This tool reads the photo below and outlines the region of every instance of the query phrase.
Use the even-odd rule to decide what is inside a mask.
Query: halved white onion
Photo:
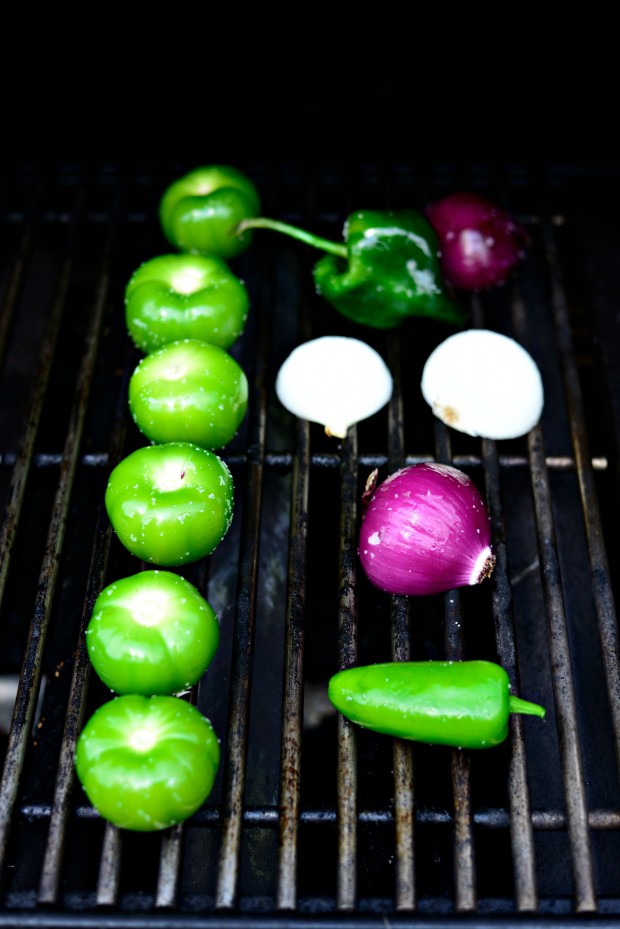
[[[513,339],[490,330],[472,329],[450,336],[431,353],[424,367],[421,384],[422,394],[438,418],[451,427],[466,434],[500,440],[519,437],[530,431],[540,419],[544,402],[543,386],[539,369],[530,355]]]
[[[389,401],[393,388],[393,381],[389,369],[379,354],[367,344],[357,339],[334,336],[327,336],[306,342],[293,350],[280,369],[276,381],[276,395],[285,408],[298,417],[324,425],[327,435],[344,438],[350,426],[374,414]]]

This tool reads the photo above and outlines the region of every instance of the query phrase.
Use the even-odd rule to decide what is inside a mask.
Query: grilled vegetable
[[[116,698],[100,707],[86,724],[78,740],[75,762],[78,776],[90,801],[103,817],[119,827],[139,831],[151,831],[163,829],[185,820],[199,809],[211,791],[219,765],[220,752],[218,740],[208,720],[194,706],[176,697],[127,695]]]
[[[327,435],[344,438],[350,426],[374,414],[389,401],[393,388],[393,380],[390,371],[379,354],[367,344],[356,339],[334,336],[326,336],[303,343],[292,351],[279,370],[276,381],[276,393],[281,403],[291,412],[301,418],[324,425]]]
[[[131,553],[148,562],[163,566],[176,566],[197,560],[209,554],[217,547],[229,528],[233,512],[233,482],[226,464],[212,452],[192,444],[179,442],[141,448],[122,460],[111,473],[105,495],[105,503],[109,518],[120,540]]]
[[[498,440],[516,438],[529,432],[541,418],[544,402],[544,391],[540,371],[532,358],[521,345],[514,340],[497,332],[481,329],[472,329],[454,334],[435,348],[425,363],[421,383],[422,394],[438,418],[456,430],[472,435]]]
[[[442,592],[457,587],[477,584],[492,574],[496,559],[491,547],[490,523],[485,503],[474,483],[464,472],[446,465],[428,462],[400,469],[376,487],[376,470],[370,476],[364,496],[366,507],[360,530],[359,557],[366,575],[375,586],[392,594],[409,595],[426,595]]]
[[[332,242],[280,222],[263,218],[247,219],[240,223],[239,232],[262,227],[284,233],[328,253],[314,265],[314,279],[317,290],[342,315],[359,323],[381,329],[395,328],[408,317],[423,316],[447,323],[462,324],[464,317],[462,311],[446,294],[439,269],[437,240],[434,231],[423,215],[413,210],[395,211],[358,211],[349,216],[344,227],[344,243]]]
[[[504,283],[524,256],[528,237],[524,229],[505,211],[496,204],[479,194],[465,192],[452,194],[432,204],[427,208],[426,213],[439,238],[442,270],[447,281],[457,288],[475,291],[491,288]]]
[[[129,406],[137,426],[152,442],[161,443],[180,441],[194,443],[208,449],[221,448],[234,437],[246,413],[248,397],[248,383],[244,372],[237,362],[223,349],[197,340],[186,340],[172,343],[142,359],[132,375],[129,386]]]
[[[126,320],[129,333],[138,348],[148,353],[172,342],[187,338],[199,339],[226,349],[242,334],[247,317],[249,301],[246,288],[220,258],[186,254],[160,255],[142,264],[132,276],[125,290]]]
[[[176,574],[166,571],[151,570],[118,580],[104,589],[97,598],[86,632],[86,641],[89,657],[97,674],[110,689],[118,694],[168,695],[184,691],[197,682],[211,662],[219,643],[219,627],[217,618],[211,606],[191,583]]]
[[[328,691],[331,702],[346,717],[364,727],[381,733],[432,744],[441,744],[465,748],[487,748],[501,743],[507,736],[509,715],[514,712],[545,717],[545,710],[541,706],[510,695],[508,674],[498,664],[484,661],[450,662],[430,661],[426,662],[397,662],[351,668],[338,673],[331,678]]]
[[[236,228],[243,218],[257,216],[260,206],[259,195],[252,181],[245,175],[233,167],[216,165],[196,168],[174,181],[165,191],[160,204],[160,219],[164,234],[170,243],[180,250],[205,255],[216,255],[228,260],[242,253],[251,243],[251,235],[236,235]]]

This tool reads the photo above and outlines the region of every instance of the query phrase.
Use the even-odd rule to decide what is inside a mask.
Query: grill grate
[[[619,189],[614,170],[395,164],[315,168],[244,164],[265,195],[267,212],[334,237],[351,208],[414,205],[459,188],[477,188],[507,203],[528,226],[533,243],[519,279],[499,291],[468,299],[471,322],[513,335],[531,351],[543,373],[547,401],[541,425],[520,441],[498,443],[461,436],[433,420],[418,391],[422,363],[445,332],[415,320],[394,335],[359,329],[329,311],[311,290],[311,253],[264,233],[235,266],[250,288],[253,309],[247,331],[233,350],[252,383],[248,421],[224,453],[235,480],[236,514],[231,531],[212,557],[183,571],[213,603],[223,628],[220,651],[192,697],[222,737],[222,767],[211,798],[192,820],[160,836],[122,833],[99,820],[73,777],[73,752],[84,718],[109,695],[88,668],[83,631],[100,588],[140,568],[113,537],[102,503],[106,480],[112,465],[142,443],[126,411],[127,381],[138,359],[124,330],[122,297],[125,281],[141,261],[165,250],[154,212],[165,183],[189,164],[161,172],[142,166],[8,166],[0,177],[1,484],[5,510],[0,545],[0,690],[12,721],[2,734],[4,764],[0,788],[0,925],[91,925],[167,925],[288,919],[303,922],[462,921],[468,916],[572,923],[578,912],[620,918],[620,682],[613,584],[618,570],[618,380],[614,365],[617,238],[597,203],[604,180],[606,206]],[[355,555],[361,489],[371,467],[387,472],[431,458],[468,470],[488,499],[497,559],[494,578],[477,589],[420,599],[390,598],[368,585]],[[326,679],[339,668],[391,658],[499,659],[517,691],[549,708],[546,723],[513,716],[509,742],[489,752],[469,753],[408,744],[356,729],[326,706]],[[280,363],[298,341],[329,332],[356,335],[376,346],[391,366],[397,387],[389,406],[336,444],[313,425],[291,419],[274,400],[273,381]]]

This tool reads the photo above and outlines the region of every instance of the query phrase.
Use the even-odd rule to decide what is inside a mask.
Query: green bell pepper
[[[166,190],[160,202],[160,219],[164,236],[179,250],[206,255],[214,255],[227,259],[233,258],[242,253],[251,243],[251,235],[236,235],[236,227],[243,219],[257,215],[260,209],[260,200],[256,187],[247,176],[233,167],[215,165],[196,168],[174,181]]]
[[[499,744],[507,737],[509,713],[520,713],[545,717],[545,708],[510,695],[508,675],[500,665],[485,661],[428,661],[424,662],[398,662],[356,667],[339,672],[330,679],[328,690],[329,699],[344,716],[364,727],[381,733],[432,744],[441,744],[464,748],[484,748]]]
[[[314,267],[314,280],[317,291],[340,313],[355,322],[381,329],[393,329],[410,316],[429,317],[445,323],[461,324],[464,320],[463,311],[446,295],[440,271],[436,234],[424,216],[415,210],[396,211],[357,211],[347,218],[344,228],[344,243],[333,242],[281,222],[264,218],[247,218],[239,224],[238,231],[243,234],[249,229],[266,228],[287,234],[327,253]]]

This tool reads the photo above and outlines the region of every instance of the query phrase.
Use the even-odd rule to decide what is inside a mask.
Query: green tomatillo
[[[236,228],[243,219],[257,215],[260,209],[260,199],[255,185],[244,173],[230,166],[213,165],[196,168],[173,182],[166,190],[160,202],[160,219],[164,234],[170,243],[180,250],[205,255],[215,255],[228,260],[242,253],[251,243],[251,234],[237,235]]]
[[[185,691],[200,679],[213,658],[219,643],[219,625],[214,610],[191,583],[170,571],[148,570],[109,584],[98,596],[86,632],[86,643],[90,661],[102,681],[117,694],[168,695]]]
[[[134,555],[148,562],[166,567],[180,565],[195,561],[211,553],[221,541],[228,530],[233,517],[233,481],[227,466],[217,455],[194,444],[178,442],[140,448],[121,461],[110,474],[105,496],[106,509],[113,527],[123,545]]]
[[[339,672],[330,679],[328,691],[330,700],[341,713],[354,722],[368,729],[406,739],[465,748],[484,748],[499,744],[507,737],[509,713],[520,713],[545,717],[545,708],[510,695],[508,675],[500,665],[485,661],[427,661],[423,662],[397,662],[355,667]]]
[[[120,828],[146,832],[164,829],[186,820],[200,808],[210,793],[219,767],[220,751],[218,740],[210,723],[195,707],[178,697],[166,696],[147,697],[133,694],[117,697],[100,707],[87,722],[78,740],[75,759],[77,774],[91,803],[104,818]]]
[[[142,359],[132,375],[129,386],[129,406],[137,426],[152,442],[161,443],[181,441],[194,443],[208,449],[221,448],[234,437],[246,413],[248,398],[248,383],[244,372],[237,362],[223,349],[198,340],[186,340],[172,343]]]
[[[357,211],[347,218],[344,228],[344,243],[332,242],[281,222],[263,218],[249,218],[240,223],[239,232],[257,228],[266,228],[289,235],[327,253],[314,267],[314,280],[317,291],[340,313],[355,322],[381,329],[392,329],[409,316],[428,317],[445,323],[462,324],[464,313],[448,296],[444,287],[439,264],[437,236],[425,217],[415,210],[395,211]]]
[[[137,347],[147,353],[184,338],[195,338],[225,348],[229,348],[242,333],[247,319],[249,303],[248,294],[244,285],[231,271],[221,258],[187,254],[171,254],[156,257],[143,263],[131,277],[125,291],[126,321],[129,333]]]

